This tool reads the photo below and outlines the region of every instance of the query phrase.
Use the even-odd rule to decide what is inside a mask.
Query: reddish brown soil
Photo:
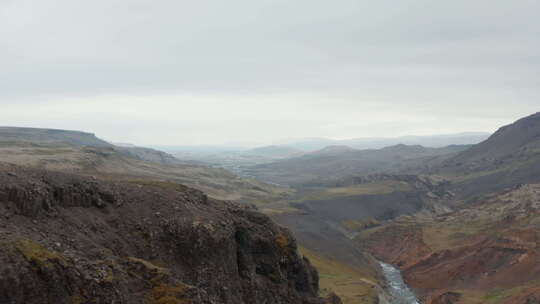
[[[422,240],[422,231],[420,226],[412,225],[392,225],[371,234],[368,238],[364,239],[360,242],[361,248],[367,250],[377,258],[402,268],[406,268],[414,264],[423,257],[430,254],[431,251]]]
[[[432,221],[420,220],[404,223],[394,223],[357,237],[357,243],[379,259],[396,265],[402,269],[406,281],[427,304],[444,303],[496,303],[521,304],[538,303],[540,286],[540,191],[538,186],[527,186],[455,213]],[[470,234],[441,234],[439,240],[437,235],[429,234],[430,239],[426,239],[425,230],[429,228],[438,227],[438,232],[447,229],[460,229]],[[434,249],[430,248],[430,241],[433,245],[448,244],[446,248]],[[481,222],[489,223],[484,226],[478,224]]]
[[[533,288],[529,288],[520,293],[519,295],[512,297],[503,303],[508,304],[520,303],[527,304],[539,304],[540,302],[540,287],[535,287]]]

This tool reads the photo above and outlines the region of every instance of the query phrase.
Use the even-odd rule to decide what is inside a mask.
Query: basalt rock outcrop
[[[301,303],[306,304],[341,303],[335,296],[325,300],[318,297],[318,274],[307,259],[298,255],[295,241],[289,231],[274,224],[269,218],[250,207],[210,199],[201,192],[184,186],[166,183],[149,185],[109,182],[67,174],[0,165],[0,303],[168,303],[214,303],[235,304],[250,303]]]

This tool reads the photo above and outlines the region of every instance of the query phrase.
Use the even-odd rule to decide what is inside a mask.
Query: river
[[[389,287],[388,291],[392,297],[392,304],[418,304],[420,303],[413,292],[405,283],[399,270],[391,265],[381,262],[379,262],[381,266],[386,280]]]

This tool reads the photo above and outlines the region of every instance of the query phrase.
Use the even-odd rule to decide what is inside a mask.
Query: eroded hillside
[[[360,249],[368,251],[380,259],[398,266],[404,271],[406,280],[427,303],[538,303],[540,299],[540,184],[521,186],[513,190],[493,195],[489,198],[453,212],[432,217],[418,216],[401,218],[390,224],[362,231],[355,239]]]

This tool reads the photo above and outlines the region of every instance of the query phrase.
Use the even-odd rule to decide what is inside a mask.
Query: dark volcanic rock
[[[342,304],[342,302],[340,298],[334,293],[331,293],[327,298],[326,300],[328,304]]]
[[[0,165],[0,303],[239,303],[340,303],[335,298],[324,300],[318,298],[318,275],[307,259],[298,255],[295,241],[289,231],[276,225],[267,217],[249,208],[232,203],[216,201],[198,191],[179,185],[175,188],[121,183],[112,183],[71,175]]]

